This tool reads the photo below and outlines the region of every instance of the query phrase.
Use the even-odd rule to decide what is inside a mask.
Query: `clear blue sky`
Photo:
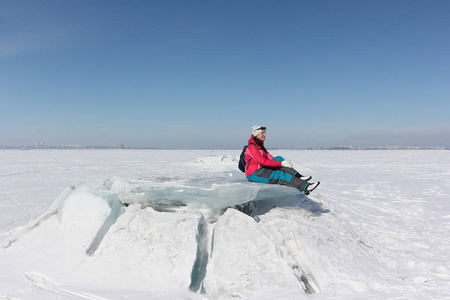
[[[250,135],[250,126],[257,124],[268,127],[266,143],[267,147],[325,147],[341,145],[367,146],[376,145],[425,145],[450,146],[450,1],[407,1],[403,0],[351,1],[187,1],[106,1],[60,0],[38,1],[2,0],[0,4],[0,145],[31,145],[40,140],[48,144],[118,145],[187,148],[241,148]]]

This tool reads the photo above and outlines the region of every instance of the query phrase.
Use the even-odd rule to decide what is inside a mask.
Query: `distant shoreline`
[[[200,148],[196,149],[186,148],[161,148],[141,147],[143,148],[135,147],[120,147],[98,146],[47,146],[42,148],[38,148],[31,146],[0,146],[0,150],[242,150],[239,148]],[[411,150],[450,150],[450,147],[424,146],[382,146],[364,147],[342,146],[337,147],[321,148],[267,148],[271,150],[308,150],[341,151],[370,151],[377,150],[388,151]]]

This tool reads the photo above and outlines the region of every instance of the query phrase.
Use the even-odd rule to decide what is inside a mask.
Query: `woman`
[[[294,169],[292,167],[292,163],[280,156],[272,157],[264,146],[264,142],[266,137],[266,127],[256,125],[251,127],[252,135],[249,140],[247,149],[245,153],[246,168],[245,169],[246,176],[249,181],[261,183],[276,184],[282,184],[294,187],[307,195],[316,188],[321,182],[308,182],[311,178],[311,176],[303,176]]]

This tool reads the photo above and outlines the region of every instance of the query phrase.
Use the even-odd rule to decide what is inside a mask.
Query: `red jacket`
[[[252,135],[248,142],[248,146],[245,154],[246,168],[246,173],[245,171],[247,177],[255,172],[255,171],[264,167],[281,167],[281,161],[273,161],[273,156],[269,154],[265,147],[257,145]]]

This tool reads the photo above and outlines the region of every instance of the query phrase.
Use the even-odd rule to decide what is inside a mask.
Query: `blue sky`
[[[450,1],[388,1],[173,1],[84,1],[80,0],[26,1],[0,1],[0,145],[31,145],[41,140],[47,144],[118,145],[185,148],[241,148],[250,135],[250,126],[257,124],[268,127],[266,145],[271,148],[394,145],[425,145],[450,146]]]

